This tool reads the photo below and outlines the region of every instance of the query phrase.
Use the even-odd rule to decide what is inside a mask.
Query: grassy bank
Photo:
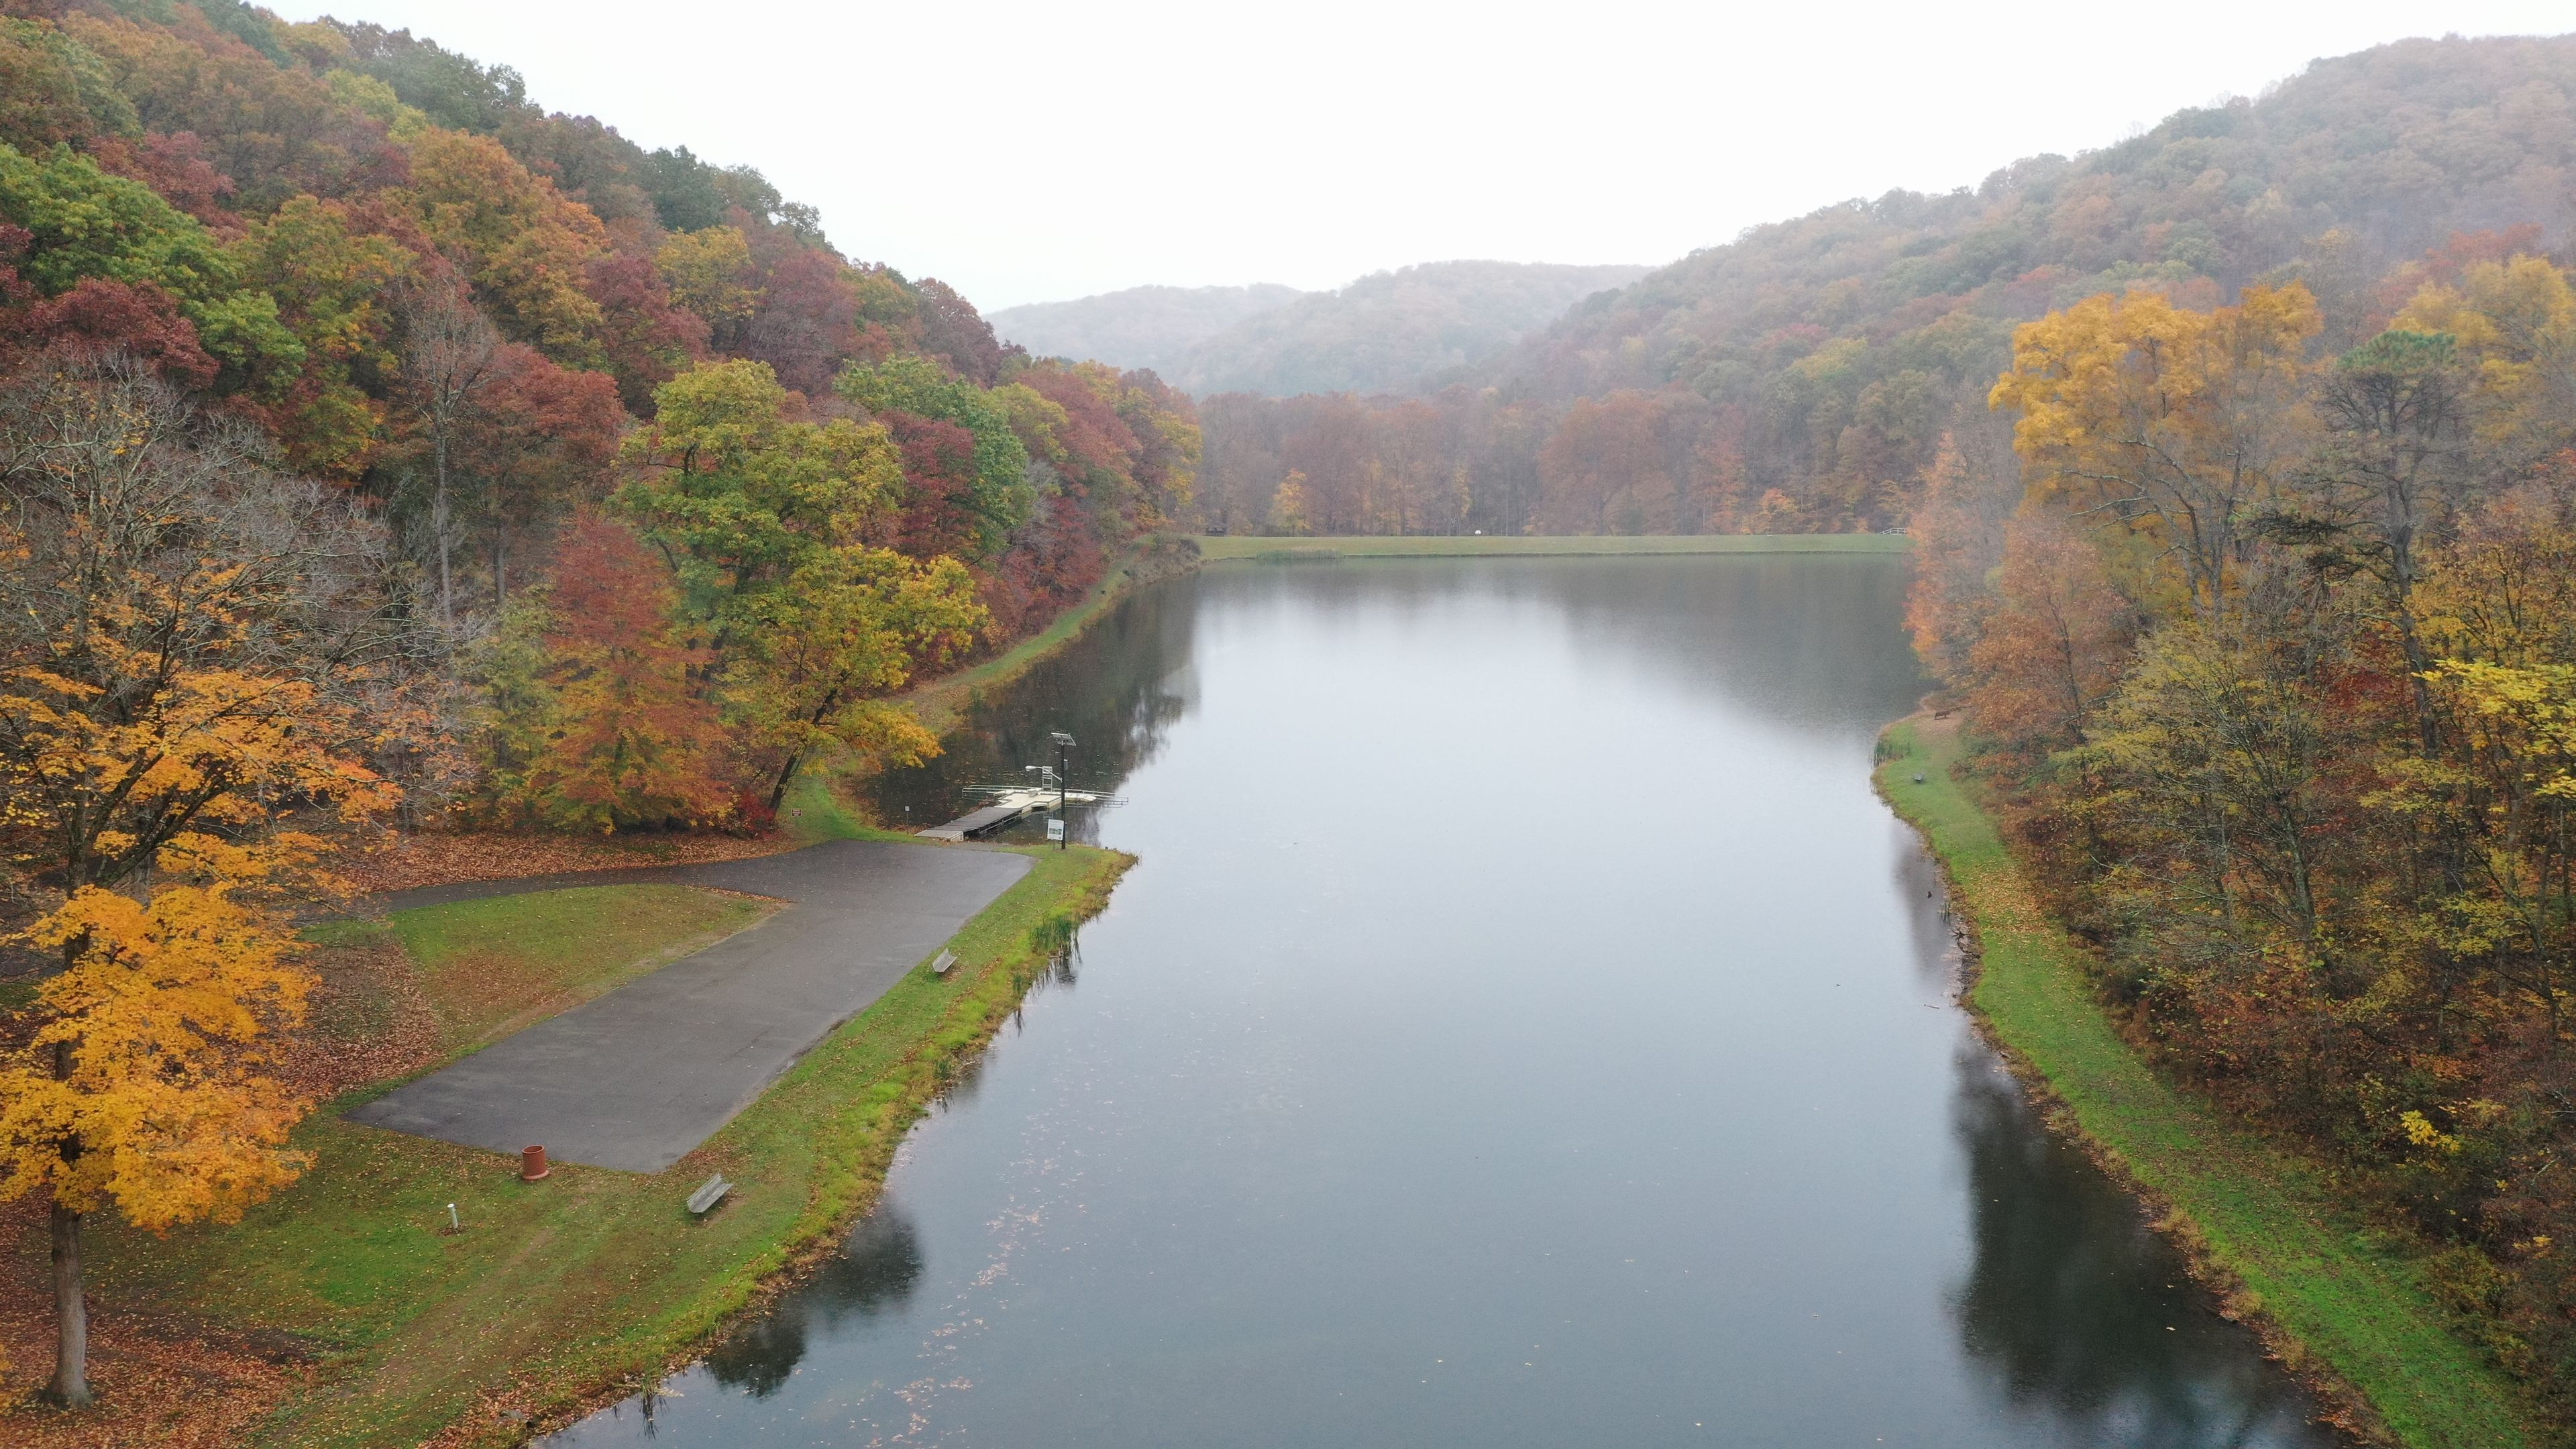
[[[812,1052],[756,1104],[669,1172],[641,1175],[562,1165],[542,1184],[518,1183],[510,1158],[345,1123],[339,1113],[383,1088],[350,1093],[315,1115],[297,1134],[316,1162],[303,1181],[234,1225],[183,1230],[162,1241],[102,1222],[91,1236],[95,1314],[195,1327],[210,1337],[298,1349],[312,1358],[304,1379],[246,1440],[269,1445],[507,1444],[687,1354],[801,1256],[828,1250],[836,1228],[872,1201],[895,1147],[923,1103],[1015,1006],[1071,927],[1098,909],[1130,859],[1111,851],[1033,851],[1037,867],[955,938],[961,964],[944,979],[919,969]],[[615,886],[396,914],[389,928],[411,944],[423,993],[460,992],[471,1005],[442,1010],[441,1039],[476,1039],[523,1012],[524,987],[487,1000],[457,967],[567,993],[601,989],[708,932],[757,918],[757,903],[684,889],[646,900],[579,900]],[[741,1185],[714,1214],[692,1220],[682,1199],[716,1170]]]
[[[1517,535],[1284,537],[1204,536],[1198,539],[1203,561],[1295,561],[1343,557],[1630,556],[1729,554],[1899,554],[1911,547],[1904,536],[1881,534],[1816,534],[1798,535],[1585,536],[1542,537]]]
[[[2433,1449],[2504,1449],[2537,1439],[2515,1413],[2512,1385],[2448,1327],[2445,1312],[2394,1243],[2345,1210],[2319,1172],[2234,1126],[2211,1106],[2158,1077],[2115,1030],[2098,1003],[2080,946],[2049,920],[2019,874],[1991,820],[1957,778],[1960,744],[1953,723],[1916,720],[1890,727],[1877,780],[1896,810],[1922,831],[1949,874],[1958,908],[1975,933],[1981,961],[1969,1000],[2003,1048],[2057,1099],[2059,1119],[2171,1214],[2170,1224],[2286,1356],[2350,1398],[2355,1426],[2394,1443]]]

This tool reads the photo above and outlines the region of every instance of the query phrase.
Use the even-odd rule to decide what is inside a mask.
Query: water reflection
[[[1052,991],[1070,990],[1079,979],[1080,950],[1078,929],[1058,922],[1045,922],[1036,929],[1047,952],[1047,966],[1034,977],[1004,1029],[1014,1036],[1025,1030],[1030,1006]],[[934,1105],[941,1110],[955,1110],[972,1102],[978,1094],[991,1057],[988,1052],[958,1060],[944,1060],[939,1067],[943,1074]]]
[[[953,818],[971,806],[967,786],[1025,782],[1023,766],[1055,761],[1050,733],[1061,730],[1075,736],[1068,781],[1077,788],[1111,791],[1158,753],[1165,730],[1189,710],[1195,689],[1189,665],[1196,619],[1198,579],[1192,575],[1141,591],[1122,600],[1070,645],[1036,664],[1008,687],[970,705],[956,730],[943,741],[943,753],[917,768],[890,772],[876,780],[871,792],[882,821],[919,828]],[[1099,843],[1098,811],[1075,809],[1069,834],[1077,841]],[[1009,838],[1037,835],[1042,828],[1032,819]]]
[[[1911,957],[1924,984],[1940,988],[1946,997],[1960,990],[1963,961],[1957,927],[1948,908],[1945,887],[1937,861],[1922,845],[1913,830],[1891,815],[1890,828],[1896,839],[1892,877],[1897,894],[1905,903],[1912,948]]]
[[[716,1384],[760,1398],[777,1391],[803,1359],[811,1332],[836,1330],[847,1320],[868,1318],[903,1307],[911,1298],[923,1270],[923,1255],[915,1225],[895,1203],[885,1200],[849,1234],[838,1251],[792,1293],[730,1336],[704,1361]]]
[[[2212,1313],[2206,1293],[2185,1278],[2178,1252],[2147,1225],[2138,1205],[2077,1151],[2047,1131],[1992,1053],[1979,1048],[1961,1054],[1955,1128],[1969,1168],[1975,1265],[1955,1300],[1962,1340],[2015,1413],[2052,1422],[2055,1441],[2108,1446],[2228,1446],[2309,1442],[2305,1398],[2253,1351],[2250,1333]]]
[[[828,1281],[667,1385],[650,1430],[660,1446],[916,1443],[1075,1446],[1830,1445],[2314,1449],[2295,1388],[2195,1294],[2118,1193],[2047,1139],[1970,1036],[1953,999],[1956,956],[1928,861],[1866,784],[1871,737],[1924,687],[1904,646],[1901,560],[1688,559],[1225,569],[1126,600],[1072,650],[983,703],[935,766],[882,782],[889,817],[946,818],[962,783],[1006,777],[1059,728],[1086,742],[1076,778],[1131,796],[1097,823],[1142,860],[1080,945],[1067,938],[1020,1019],[913,1132],[889,1181],[904,1208],[903,1291],[856,1299]],[[640,1441],[634,1404],[563,1435],[581,1448]]]
[[[1174,580],[1126,597],[1069,646],[969,708],[940,755],[916,769],[888,772],[871,787],[881,820],[918,827],[950,819],[972,806],[965,787],[1022,780],[1024,765],[1053,761],[1050,732],[1070,732],[1078,741],[1070,774],[1075,786],[1112,792],[1158,756],[1169,729],[1192,710],[1199,685],[1193,657],[1203,620],[1274,600],[1285,581],[1313,628],[1382,628],[1391,619],[1415,634],[1427,658],[1458,648],[1442,631],[1461,611],[1505,605],[1526,620],[1534,643],[1562,632],[1601,670],[1647,674],[1667,684],[1716,696],[1728,706],[1785,730],[1875,731],[1928,689],[1902,632],[1870,626],[1901,617],[1907,573],[1882,557],[1754,556],[1724,561],[1637,559],[1606,569],[1595,559],[1531,559],[1487,564],[1395,559],[1322,566],[1224,568]],[[1069,831],[1076,841],[1100,843],[1104,815],[1077,807]],[[1035,816],[1000,838],[1022,842],[1042,837],[1043,825]],[[1353,698],[1350,718],[1364,725],[1370,701]]]
[[[1199,576],[1206,615],[1280,598],[1283,573],[1302,621],[1320,631],[1380,632],[1394,627],[1428,660],[1478,647],[1454,627],[1462,618],[1507,611],[1537,648],[1564,636],[1591,670],[1687,688],[1770,725],[1795,729],[1860,730],[1870,737],[1929,688],[1899,621],[1910,576],[1902,561],[1864,556],[1748,555],[1721,561],[1640,558],[1605,566],[1599,559],[1553,558],[1481,562],[1393,558],[1325,567],[1219,569]]]

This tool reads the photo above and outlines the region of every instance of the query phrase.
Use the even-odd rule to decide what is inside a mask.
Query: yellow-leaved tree
[[[2303,285],[2249,288],[2238,306],[2191,312],[2152,292],[2097,296],[2023,326],[2015,334],[2013,364],[1991,392],[1992,405],[2018,413],[2015,438],[2037,501],[2058,503],[2077,516],[2119,528],[2173,572],[2173,582],[2207,619],[2225,612],[2252,537],[2247,524],[2275,497],[2311,443],[2315,422],[2307,398],[2306,344],[2321,328],[2316,304]]]
[[[329,842],[319,829],[365,821],[393,803],[394,789],[367,768],[366,697],[395,671],[380,535],[337,490],[275,475],[255,433],[197,414],[148,376],[113,364],[78,369],[42,364],[0,384],[0,856],[36,916],[13,933],[58,958],[0,1066],[0,1201],[41,1193],[49,1202],[59,1337],[50,1398],[74,1406],[88,1403],[81,1219],[106,1208],[151,1231],[210,1217],[226,1221],[295,1177],[306,1162],[287,1137],[308,1106],[273,1075],[275,1044],[300,1019],[309,985],[282,895],[311,887]]]
[[[2467,268],[2458,286],[2428,287],[2413,297],[2392,326],[2452,339],[2477,380],[2472,409],[2482,440],[2510,463],[2525,466],[2576,441],[2576,289],[2567,274],[2544,258],[2519,254],[2504,262],[2480,262]]]
[[[1274,495],[1266,521],[1269,533],[1287,536],[1305,536],[1313,533],[1311,500],[1306,475],[1300,471],[1291,470],[1280,483]]]

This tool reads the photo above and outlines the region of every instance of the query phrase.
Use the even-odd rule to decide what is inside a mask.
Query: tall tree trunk
[[[80,1255],[80,1215],[56,1203],[52,1206],[50,1227],[52,1276],[57,1308],[57,1366],[44,1394],[49,1400],[71,1408],[87,1407],[93,1399],[86,1377],[87,1326]]]
[[[438,555],[441,622],[448,625],[453,623],[453,591],[450,557],[450,513],[446,429],[443,419],[433,422],[433,447],[435,463],[431,524]]]
[[[782,805],[784,796],[802,762],[804,755],[810,751],[808,746],[800,746],[788,756],[776,777],[768,799],[768,804],[773,813]],[[837,705],[840,690],[836,688],[829,692],[811,713],[806,723],[818,727]]]
[[[768,796],[768,805],[773,813],[782,806],[784,796],[801,764],[805,750],[800,748],[789,755],[777,774]]]
[[[92,1401],[86,1378],[87,1325],[80,1258],[80,1214],[64,1209],[58,1198],[50,1209],[50,1254],[57,1309],[58,1342],[57,1367],[44,1396],[67,1407],[85,1407]],[[75,1067],[72,1042],[56,1041],[51,1048],[51,1069],[58,1079],[69,1080]],[[82,1145],[77,1138],[66,1143],[61,1151],[66,1163],[76,1163],[82,1154]],[[64,943],[64,965],[68,970],[85,944],[85,940]]]

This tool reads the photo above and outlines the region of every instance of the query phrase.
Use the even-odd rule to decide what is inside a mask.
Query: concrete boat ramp
[[[590,1002],[563,1012],[347,1113],[349,1120],[510,1154],[540,1143],[552,1159],[639,1172],[661,1172],[704,1142],[841,1023],[871,1004],[1032,868],[1026,856],[995,851],[938,849],[895,842],[834,841],[775,856],[702,865],[579,873],[403,891],[384,900],[390,910],[570,887],[654,883],[710,887],[784,899],[790,906],[767,921]]]

